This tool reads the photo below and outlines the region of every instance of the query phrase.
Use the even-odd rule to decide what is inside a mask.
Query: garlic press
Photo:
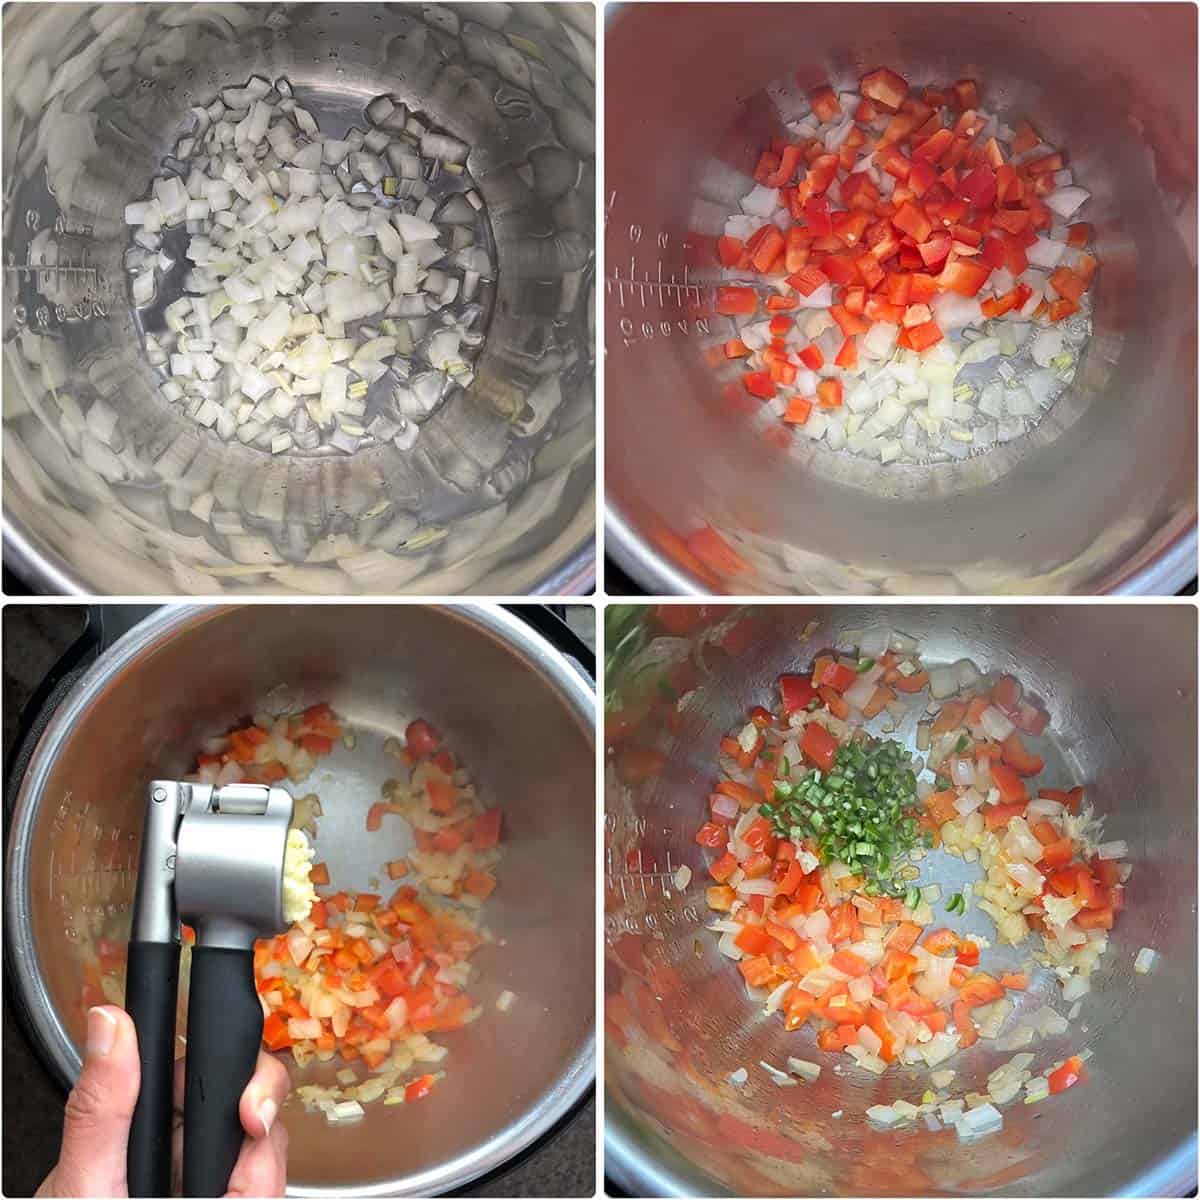
[[[283,884],[293,797],[282,788],[253,784],[209,785],[156,779],[149,786],[128,958],[125,1003],[137,1030],[142,1081],[132,1126],[127,1163],[130,1196],[170,1196],[176,1018],[182,922],[194,928],[187,1017],[183,1160],[184,1196],[223,1196],[244,1137],[238,1111],[240,1097],[255,1068],[264,1020],[253,977],[253,943],[286,930]]]

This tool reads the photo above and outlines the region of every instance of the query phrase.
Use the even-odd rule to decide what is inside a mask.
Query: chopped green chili
[[[960,892],[954,894],[949,900],[946,905],[947,911],[952,913],[961,914],[965,912],[966,905],[964,895]]]
[[[907,750],[896,741],[868,739],[838,748],[833,769],[827,775],[815,770],[798,783],[775,782],[775,804],[762,806],[761,812],[771,820],[776,835],[812,843],[823,864],[839,860],[867,879],[876,893],[903,894],[903,887],[892,880],[907,853],[922,840],[917,820],[916,778]]]

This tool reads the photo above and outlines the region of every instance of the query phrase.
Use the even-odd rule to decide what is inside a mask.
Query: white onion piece
[[[1026,248],[1026,255],[1029,263],[1034,266],[1046,268],[1055,268],[1063,256],[1066,248],[1064,243],[1059,243],[1040,235],[1034,244]]]
[[[1082,187],[1072,186],[1059,187],[1045,199],[1046,206],[1065,220],[1070,218],[1090,197],[1091,193]]]

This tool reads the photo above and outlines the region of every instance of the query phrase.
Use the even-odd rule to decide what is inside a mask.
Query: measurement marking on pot
[[[621,867],[612,847],[606,849],[606,884],[610,889],[619,891],[624,905],[635,904],[635,910],[609,914],[605,919],[606,933],[611,937],[624,932],[639,933],[645,931],[653,932],[664,926],[674,926],[682,923],[701,923],[704,917],[690,902],[679,906],[672,904],[659,909],[637,911],[642,903],[651,904],[658,900],[679,901],[684,898],[674,887],[674,875],[678,868],[672,861],[670,850],[665,851],[666,867],[661,869],[655,857],[647,866],[643,850],[639,847],[620,856]]]
[[[651,268],[640,267],[636,253],[631,253],[627,270],[617,264],[605,278],[606,295],[622,310],[630,307],[651,308],[656,299],[660,311],[672,307],[684,311],[709,308],[714,298],[714,284],[693,279],[687,264],[683,265],[681,274],[665,267],[661,255],[655,258]],[[712,335],[708,316],[673,316],[665,320],[649,318],[639,321],[623,313],[618,319],[618,327],[626,347],[640,341],[648,341],[676,336]],[[626,241],[635,249],[642,243],[645,232],[641,224],[634,222],[625,228]],[[658,251],[667,251],[670,247],[670,235],[663,230],[653,235]],[[608,195],[604,220],[607,229],[617,200],[617,192]]]

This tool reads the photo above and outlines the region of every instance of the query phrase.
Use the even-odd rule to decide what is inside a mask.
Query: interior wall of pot
[[[1196,16],[1190,9],[1153,6],[899,4],[695,5],[684,19],[673,5],[631,5],[610,19],[606,57],[607,467],[609,503],[641,546],[627,556],[635,572],[640,555],[660,555],[685,587],[714,586],[730,592],[970,593],[1094,591],[1114,587],[1151,562],[1196,521],[1195,327]],[[1011,122],[1028,117],[1048,142],[1064,149],[1076,181],[1094,193],[1082,218],[1093,223],[1099,261],[1091,341],[1074,382],[1032,433],[996,450],[955,463],[880,466],[796,436],[789,442],[768,436],[770,421],[742,396],[736,365],[703,352],[730,336],[728,319],[711,315],[711,286],[721,279],[714,240],[751,186],[754,163],[770,135],[785,132],[765,88],[781,82],[799,91],[830,80],[845,88],[882,63],[922,86],[971,76],[980,82],[983,109]],[[652,293],[612,285],[611,274],[654,273],[656,260],[696,285],[686,305],[659,307]],[[743,561],[735,567],[709,556],[701,569],[670,540],[709,523],[723,533]],[[721,63],[698,87],[696,63]]]
[[[103,30],[109,37],[83,81],[103,84],[88,110],[96,146],[69,175],[14,100],[15,81],[5,88],[6,176],[15,190],[5,232],[14,263],[23,263],[36,232],[59,224],[33,262],[86,263],[95,273],[32,271],[5,275],[10,321],[23,334],[5,350],[6,497],[11,559],[28,574],[61,573],[71,589],[106,594],[212,594],[265,586],[276,592],[526,592],[546,581],[573,592],[587,585],[579,551],[591,525],[593,428],[594,32],[590,5],[508,6],[249,4],[236,29],[212,12],[159,27],[167,6],[147,5]],[[372,444],[351,455],[275,455],[219,437],[159,395],[160,377],[146,358],[122,260],[131,238],[123,208],[144,197],[194,120],[188,112],[254,76],[287,81],[331,136],[366,127],[365,105],[382,93],[471,146],[466,169],[484,201],[496,279],[480,291],[485,335],[470,388],[453,388],[425,421],[412,451]],[[43,60],[54,70],[99,41],[86,7],[42,5],[4,13],[6,82],[27,78]],[[86,415],[97,401],[117,411],[117,429],[107,446],[96,441]],[[102,67],[126,39],[139,51],[127,79]],[[216,515],[201,520],[190,507],[212,491]]]
[[[83,1037],[81,938],[102,927],[110,937],[127,938],[146,784],[153,777],[178,777],[189,770],[201,741],[265,706],[329,701],[352,726],[401,733],[406,723],[422,715],[438,726],[477,780],[482,799],[504,811],[504,853],[482,921],[497,940],[477,954],[480,1020],[453,1034],[439,1035],[450,1048],[437,1106],[398,1110],[369,1105],[365,1120],[338,1128],[294,1102],[285,1111],[291,1137],[289,1174],[292,1187],[363,1186],[418,1173],[524,1127],[538,1107],[578,1080],[594,1023],[593,734],[563,694],[536,672],[524,654],[450,609],[320,606],[208,610],[177,625],[112,678],[75,722],[50,773],[28,852],[33,943],[55,1014],[77,1047]],[[365,834],[366,795],[361,813],[328,812],[329,835],[359,846],[362,863],[337,885],[361,891],[391,853],[373,838],[403,837],[401,832]],[[495,1011],[495,998],[507,987],[519,997],[508,1014]],[[319,1081],[292,1066],[293,1082]]]
[[[748,615],[748,646],[733,658],[707,647],[709,671],[673,729],[645,724],[631,739],[666,756],[661,776],[627,787],[611,772],[606,788],[606,1078],[608,1126],[623,1152],[608,1170],[640,1194],[899,1195],[1040,1195],[1161,1194],[1195,1171],[1196,1025],[1196,614],[1191,608],[1070,606],[906,607],[760,607]],[[929,1071],[897,1068],[878,1078],[817,1050],[811,1029],[786,1034],[781,1018],[766,1016],[708,930],[706,853],[693,841],[716,770],[718,741],[755,705],[772,703],[780,673],[805,669],[817,654],[879,625],[920,639],[923,660],[935,663],[972,658],[981,670],[1015,674],[1051,714],[1050,734],[1037,743],[1048,764],[1047,786],[1080,783],[1105,820],[1106,837],[1128,839],[1133,867],[1128,905],[1112,931],[1110,947],[1067,1035],[1035,1043],[1035,1071],[1088,1047],[1089,1083],[1036,1105],[1006,1105],[1002,1132],[966,1145],[950,1130],[875,1131],[862,1116],[867,1107],[903,1099],[919,1104]],[[1013,1056],[982,1042],[951,1060],[953,1095],[986,1089],[986,1074]],[[783,1067],[788,1055],[821,1063],[819,1080],[798,1087],[778,1088],[759,1063]],[[994,943],[988,954],[1013,970],[1031,951],[997,947],[990,919],[975,909],[955,924]],[[947,895],[978,875],[978,869],[939,853],[934,875]],[[1022,1011],[1048,1002],[1067,1015],[1056,984],[1041,971],[1017,1004]],[[1135,976],[1133,959],[1143,945],[1161,952],[1157,974]],[[689,865],[692,881],[682,892],[659,876]],[[739,1067],[750,1076],[742,1088],[726,1082]]]

